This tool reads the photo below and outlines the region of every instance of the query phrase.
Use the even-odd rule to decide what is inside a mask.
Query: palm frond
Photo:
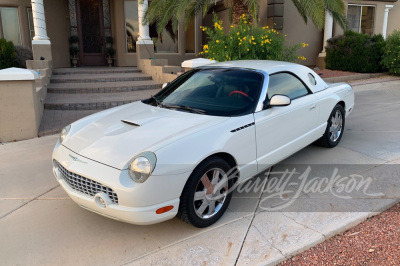
[[[345,30],[348,28],[347,18],[345,14],[345,5],[343,1],[341,0],[324,0],[325,8],[328,11],[332,14],[334,20]]]
[[[322,29],[324,25],[324,19],[325,9],[324,0],[292,0],[298,11],[306,23],[307,23],[307,18],[310,18],[314,24],[315,24],[318,29]]]
[[[260,7],[259,5],[259,1],[257,0],[243,0],[243,1],[248,8],[248,10],[252,17],[255,25],[258,23],[258,12]]]

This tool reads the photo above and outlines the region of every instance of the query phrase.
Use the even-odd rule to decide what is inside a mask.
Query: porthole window
[[[310,73],[308,75],[310,83],[313,85],[316,85],[316,80],[314,76]]]

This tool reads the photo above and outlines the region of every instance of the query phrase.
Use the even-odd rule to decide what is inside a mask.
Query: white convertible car
[[[149,99],[106,110],[84,118],[64,128],[53,152],[53,171],[58,181],[71,198],[83,208],[114,219],[135,224],[154,224],[177,216],[196,227],[206,227],[216,222],[227,209],[232,195],[231,191],[234,185],[243,182],[284,159],[315,141],[326,147],[335,147],[341,139],[346,119],[354,107],[354,93],[351,86],[345,83],[327,84],[314,72],[308,68],[297,64],[273,61],[233,61],[207,65],[186,72]]]

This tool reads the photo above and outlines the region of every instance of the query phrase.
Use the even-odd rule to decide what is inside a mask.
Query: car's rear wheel
[[[229,190],[233,185],[233,179],[229,178],[228,174],[232,167],[224,160],[218,157],[210,157],[198,165],[189,178],[185,186],[180,199],[180,205],[178,213],[178,217],[184,221],[197,227],[202,228],[209,226],[219,220],[226,210],[230,202],[232,195]]]
[[[322,146],[331,148],[337,146],[341,139],[343,135],[343,132],[345,124],[345,111],[343,107],[339,104],[337,104],[334,109],[333,109],[327,122],[327,126],[326,130],[324,134],[316,143]]]

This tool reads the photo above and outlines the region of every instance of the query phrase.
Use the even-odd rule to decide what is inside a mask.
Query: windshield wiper
[[[167,108],[176,109],[180,109],[189,111],[194,113],[201,114],[205,114],[206,112],[205,110],[194,108],[188,106],[178,105],[167,105],[163,104],[163,107]]]
[[[155,102],[157,107],[165,107],[165,105],[163,103],[153,96],[151,96],[151,100],[152,98]]]

